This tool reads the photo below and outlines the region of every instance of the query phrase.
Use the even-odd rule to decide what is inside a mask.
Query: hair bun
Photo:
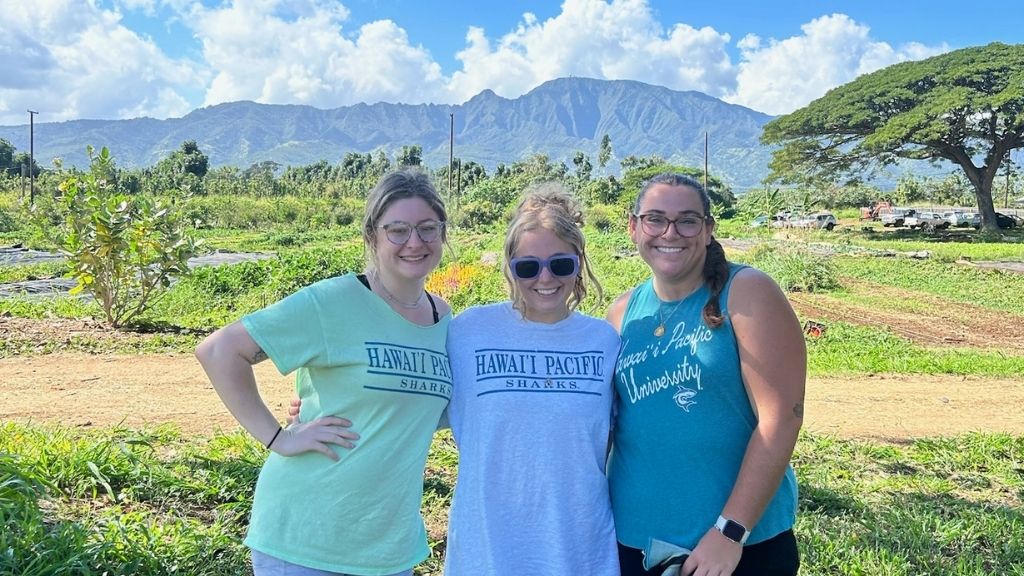
[[[574,195],[561,184],[556,182],[544,182],[528,188],[524,197],[517,207],[516,213],[540,211],[553,208],[564,212],[566,216],[578,226],[582,227],[585,222],[581,203],[576,199]]]

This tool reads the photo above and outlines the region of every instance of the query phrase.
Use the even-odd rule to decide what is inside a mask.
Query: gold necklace
[[[660,303],[658,308],[659,316],[659,325],[654,329],[653,334],[654,336],[659,338],[663,336],[666,330],[665,326],[665,322],[671,318],[686,298],[685,296],[672,308],[672,312],[666,317],[664,314],[664,304]]]
[[[410,304],[402,301],[395,297],[388,289],[377,273],[374,273],[374,278],[383,291],[387,298],[404,308],[409,309],[413,309],[419,307],[425,297],[426,291],[421,292],[419,296],[415,302]]]

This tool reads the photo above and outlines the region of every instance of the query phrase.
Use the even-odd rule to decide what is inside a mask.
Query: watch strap
[[[745,544],[750,535],[750,531],[740,523],[720,515],[714,527],[727,538],[741,545]]]

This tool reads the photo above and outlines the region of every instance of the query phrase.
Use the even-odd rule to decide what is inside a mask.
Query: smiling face
[[[714,220],[708,219],[696,235],[688,238],[679,234],[675,225],[669,225],[663,234],[656,236],[646,232],[640,218],[632,215],[629,220],[629,233],[643,259],[651,269],[656,281],[665,286],[680,286],[684,291],[694,288],[703,281],[703,266],[714,228]],[[700,193],[692,187],[683,185],[655,184],[646,190],[636,211],[638,215],[657,215],[669,220],[693,218],[702,219],[707,216]]]
[[[580,273],[578,267],[574,274],[567,276],[555,276],[548,266],[544,266],[535,278],[514,280],[513,298],[521,299],[523,316],[528,320],[543,323],[556,323],[569,315],[568,301],[573,291]],[[539,228],[522,232],[519,236],[517,245],[511,256],[515,258],[532,257],[545,261],[556,255],[578,255],[575,248],[552,231],[545,228]]]
[[[439,265],[442,253],[442,235],[438,234],[431,242],[424,242],[416,231],[412,230],[407,240],[401,244],[396,244],[390,240],[385,230],[379,227],[399,222],[407,224],[411,227],[428,223],[441,221],[441,216],[434,211],[427,202],[420,198],[414,197],[397,200],[391,203],[378,220],[379,224],[374,233],[374,257],[376,266],[381,275],[398,281],[421,282]]]

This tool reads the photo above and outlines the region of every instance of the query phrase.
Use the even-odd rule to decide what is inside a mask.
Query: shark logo
[[[692,399],[696,396],[697,391],[683,386],[679,386],[673,397],[676,404],[685,411],[689,412],[689,407],[697,403]]]

